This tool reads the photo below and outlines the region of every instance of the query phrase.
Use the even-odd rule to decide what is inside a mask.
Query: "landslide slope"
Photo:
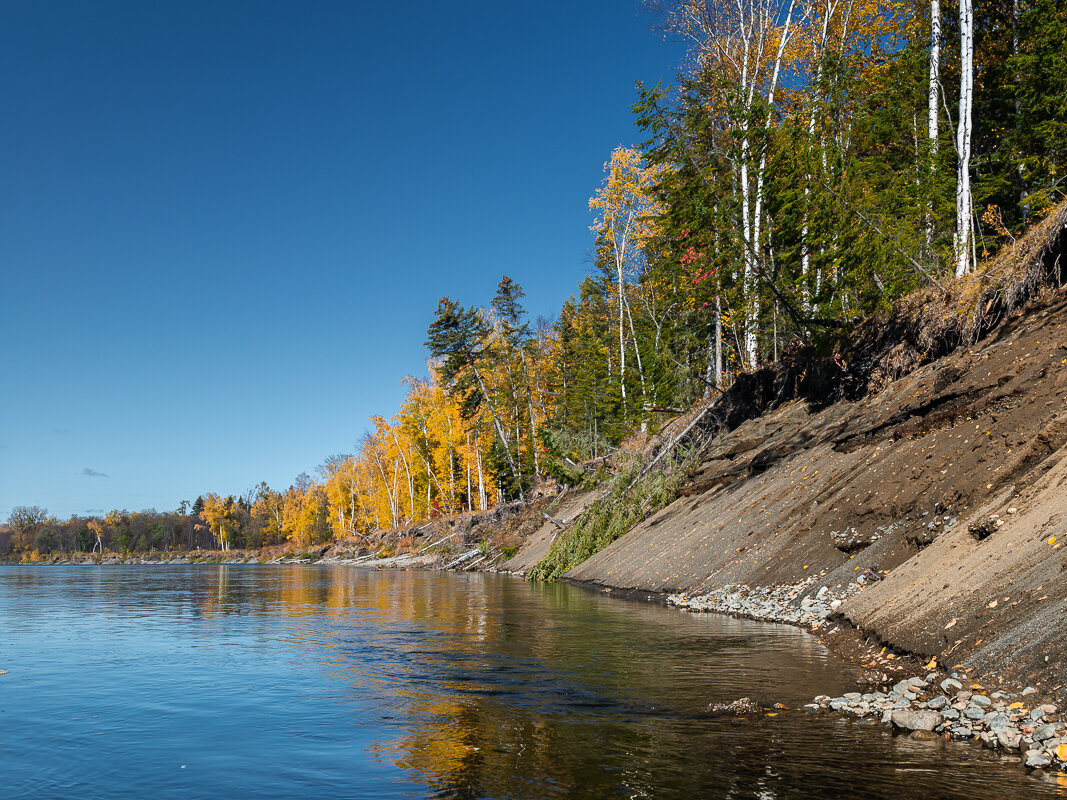
[[[978,673],[1043,685],[1048,692],[1062,691],[1061,669],[1067,661],[1067,387],[1067,298],[1059,268],[1067,215],[1032,256],[1050,280],[1040,292],[1029,292],[1026,311],[1004,309],[997,322],[977,331],[977,345],[938,346],[948,354],[910,364],[896,380],[885,366],[908,348],[887,339],[879,345],[881,355],[850,382],[849,363],[834,381],[832,368],[810,363],[784,381],[787,366],[745,388],[748,405],[773,409],[742,422],[745,404],[724,396],[719,431],[680,498],[571,571],[567,579],[651,592],[707,592],[734,582],[752,585],[793,584],[817,576],[812,586],[841,586],[873,572],[881,577],[839,608],[839,619],[897,647],[947,663],[974,666]],[[776,403],[753,399],[789,396],[787,384],[796,400]],[[862,350],[860,341],[845,354],[858,362]],[[1001,295],[978,301],[988,311]]]

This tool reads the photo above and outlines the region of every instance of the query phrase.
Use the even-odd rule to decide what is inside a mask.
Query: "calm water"
[[[753,721],[708,718],[701,710],[709,703],[748,697],[795,706],[817,694],[851,691],[855,674],[807,635],[791,628],[681,612],[560,585],[532,585],[507,577],[309,567],[110,567],[0,568],[0,667],[10,671],[0,678],[0,798],[355,798],[426,797],[559,798],[1067,797],[1056,778],[1036,778],[973,746],[916,741],[844,719],[793,711]]]

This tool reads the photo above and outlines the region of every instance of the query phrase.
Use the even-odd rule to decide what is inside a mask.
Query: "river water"
[[[702,712],[708,704],[744,697],[795,707],[819,693],[838,694],[854,689],[856,672],[799,629],[684,612],[564,585],[529,584],[506,576],[368,570],[317,566],[85,566],[0,568],[0,685],[0,798],[380,798],[407,797],[505,798],[962,798],[1067,797],[1056,776],[1036,777],[973,745],[919,741],[847,719],[792,710],[754,720],[712,718]]]

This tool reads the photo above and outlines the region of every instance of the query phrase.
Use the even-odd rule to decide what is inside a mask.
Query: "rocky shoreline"
[[[814,576],[796,584],[776,586],[749,586],[742,584],[727,584],[717,591],[696,595],[684,593],[667,595],[667,604],[698,612],[712,611],[736,615],[755,620],[791,624],[814,629],[821,627],[844,602],[862,590],[869,577],[865,575],[844,587],[832,588],[827,585],[817,587],[819,576]]]
[[[860,717],[879,717],[882,723],[923,738],[941,735],[960,740],[975,740],[990,748],[1019,752],[1026,767],[1036,769],[1053,767],[1067,773],[1067,728],[1057,706],[1051,703],[1031,704],[1038,691],[1031,686],[1017,692],[999,690],[988,693],[979,683],[965,688],[966,675],[954,672],[940,680],[939,672],[900,681],[887,691],[854,692],[838,697],[818,696],[808,707],[812,709],[827,709]]]
[[[974,740],[989,748],[1018,753],[1025,767],[1032,769],[1058,769],[1067,773],[1067,723],[1056,704],[1041,701],[1038,690],[1030,686],[1018,691],[996,690],[989,693],[978,682],[967,685],[965,672],[934,673],[901,679],[890,688],[864,692],[851,692],[839,697],[818,696],[805,708],[843,713],[862,718],[878,718],[881,723],[920,738]],[[820,576],[814,576],[797,584],[780,586],[750,586],[729,583],[718,590],[696,595],[681,593],[667,596],[668,604],[691,611],[723,613],[755,620],[800,626],[814,632],[837,630],[835,615],[839,607],[878,577],[864,574],[858,580],[843,587],[819,586]],[[873,684],[889,682],[889,677],[869,663],[866,680]]]

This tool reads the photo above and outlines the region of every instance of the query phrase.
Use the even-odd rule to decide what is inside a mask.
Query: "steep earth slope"
[[[817,379],[802,375],[795,380],[810,382],[804,396],[715,436],[691,482],[676,501],[567,574],[568,579],[633,590],[702,593],[735,583],[756,586],[796,584],[811,579],[808,592],[862,582],[863,588],[837,610],[836,622],[854,626],[888,644],[945,663],[975,667],[975,676],[1038,684],[1048,693],[1063,695],[1062,667],[1067,661],[1067,386],[1067,296],[1058,270],[1053,283],[1025,312],[997,322],[977,345],[959,348],[898,378],[873,380],[852,398],[820,404]],[[1047,268],[1059,268],[1059,254],[1045,247],[1041,256]],[[1062,231],[1052,241],[1062,249]]]

